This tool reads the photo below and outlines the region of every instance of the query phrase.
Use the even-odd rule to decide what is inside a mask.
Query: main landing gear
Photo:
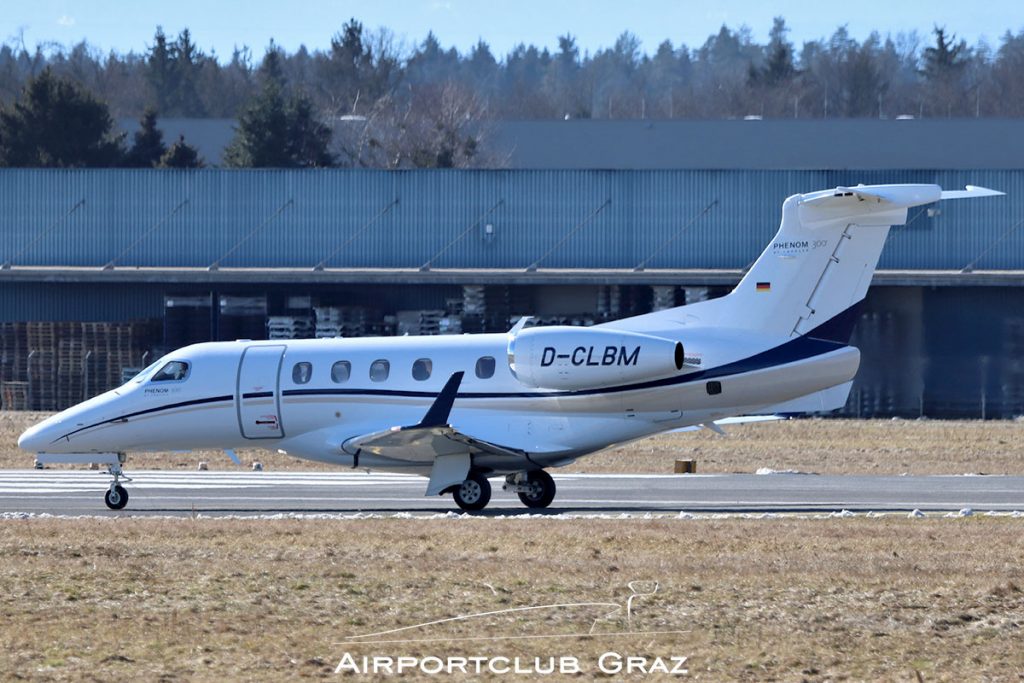
[[[520,500],[529,508],[540,509],[548,507],[554,499],[556,492],[556,486],[552,477],[545,470],[535,470],[527,472],[523,472],[507,475],[503,490],[516,492]]]
[[[452,491],[455,502],[461,509],[469,511],[480,511],[489,503],[491,496],[491,487],[489,482],[482,474],[471,472],[466,480]]]
[[[517,493],[520,500],[529,508],[540,509],[548,507],[552,502],[556,493],[556,486],[554,480],[545,470],[537,470],[516,473],[507,475],[502,490]],[[467,478],[459,485],[449,489],[456,503],[463,511],[478,511],[484,509],[490,501],[492,490],[490,483],[484,475],[478,472],[471,472]]]
[[[124,454],[118,454],[117,462],[109,464],[108,472],[113,478],[108,490],[105,494],[104,499],[106,506],[113,510],[122,510],[127,504],[129,499],[129,495],[126,489],[120,485],[120,480],[133,481],[123,474],[122,464],[126,461]]]

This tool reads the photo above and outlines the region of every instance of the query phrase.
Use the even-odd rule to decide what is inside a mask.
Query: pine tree
[[[160,168],[173,168],[178,169],[201,168],[205,165],[204,161],[200,158],[198,151],[193,147],[186,143],[183,134],[162,156],[159,160],[157,166]]]
[[[140,129],[135,132],[133,143],[124,160],[124,165],[128,167],[148,168],[156,166],[167,151],[166,147],[163,142],[163,135],[157,126],[157,111],[151,107],[146,109],[140,122]]]
[[[330,151],[332,130],[317,119],[313,105],[309,98],[300,93],[288,99],[284,94],[288,85],[281,66],[281,53],[272,42],[259,69],[263,84],[259,95],[252,99],[241,115],[234,139],[225,150],[224,161],[228,167],[274,167],[283,168],[332,166],[335,160]]]
[[[55,76],[47,67],[39,76],[27,82],[18,101],[11,108],[0,111],[0,166],[15,167],[107,167],[117,165],[124,155],[122,144],[123,137],[112,134],[113,123],[106,105],[70,81]]]

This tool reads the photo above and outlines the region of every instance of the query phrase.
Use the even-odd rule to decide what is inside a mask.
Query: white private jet
[[[844,405],[861,357],[849,344],[858,304],[864,299],[890,227],[906,223],[908,208],[943,200],[1003,194],[977,186],[954,192],[925,184],[842,187],[786,198],[779,232],[732,292],[724,297],[586,328],[526,326],[522,319],[507,334],[200,343],[180,349],[159,360],[127,384],[68,409],[27,430],[17,442],[44,462],[96,462],[108,465],[113,479],[104,499],[109,508],[123,509],[129,496],[120,483],[125,452],[262,447],[345,467],[420,474],[429,478],[425,495],[452,494],[460,509],[481,510],[492,495],[487,476],[506,475],[505,487],[533,509],[550,505],[556,486],[545,468],[562,466],[595,451],[669,430],[714,423],[730,416],[834,410]]]

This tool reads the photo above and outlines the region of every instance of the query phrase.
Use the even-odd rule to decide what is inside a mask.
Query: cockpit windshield
[[[149,378],[157,368],[163,364],[163,359],[159,359],[142,370],[128,381],[138,384],[143,382]]]
[[[150,382],[175,381],[185,380],[188,375],[189,369],[189,363],[182,361],[170,361],[152,376]]]

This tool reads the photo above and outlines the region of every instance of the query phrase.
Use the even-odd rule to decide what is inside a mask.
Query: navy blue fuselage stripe
[[[247,399],[262,398],[271,397],[274,395],[272,391],[267,391],[263,392],[258,392],[244,393],[242,396],[243,399]]]
[[[858,302],[806,334],[760,353],[719,367],[651,381],[627,385],[581,390],[540,392],[459,392],[455,397],[459,399],[511,398],[560,398],[607,394],[685,384],[755,371],[787,364],[821,355],[847,347],[847,343],[831,340],[852,330],[860,304]],[[322,388],[318,389],[292,389],[281,392],[285,396],[387,396],[436,399],[438,392],[376,389],[348,389]],[[57,441],[94,427],[160,411],[195,405],[234,400],[234,395],[198,399],[146,409],[82,427],[60,437]],[[270,396],[273,392],[243,394],[243,399]]]
[[[67,438],[75,434],[101,425],[115,423],[135,417],[178,408],[234,400],[233,394],[226,396],[210,397],[199,399],[195,399],[151,408],[130,413],[82,427],[63,435],[51,443]]]

